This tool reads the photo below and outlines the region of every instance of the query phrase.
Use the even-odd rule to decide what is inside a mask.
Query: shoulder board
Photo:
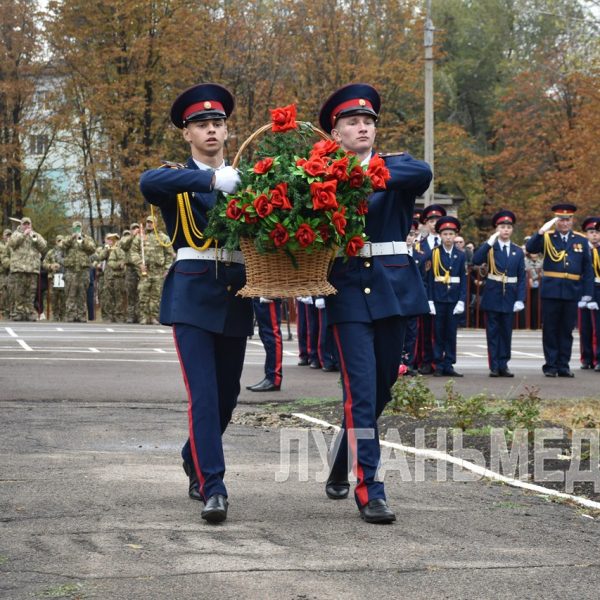
[[[378,155],[383,158],[390,157],[401,156],[405,154],[404,152],[400,152],[384,153],[380,152]]]
[[[573,230],[572,233],[576,236],[582,237],[586,239],[587,241],[587,237],[585,233],[578,231]]]
[[[187,167],[186,166],[180,163],[179,163],[168,161],[163,160],[162,162],[161,160],[161,167],[173,168],[178,169],[184,169]]]

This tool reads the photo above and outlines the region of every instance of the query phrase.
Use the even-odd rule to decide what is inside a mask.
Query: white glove
[[[434,315],[436,315],[436,311],[434,302],[432,301],[428,301],[429,307],[429,314]]]
[[[583,300],[580,300],[577,305],[579,307],[577,308],[583,309],[587,307],[588,302]]]
[[[590,310],[599,310],[599,306],[597,302],[595,301],[591,302],[590,301],[587,305],[587,308]]]
[[[262,303],[268,304],[273,302],[273,300],[268,298],[262,297],[259,298],[259,303],[264,304]]]
[[[238,171],[233,167],[227,166],[215,171],[214,176],[214,188],[228,194],[234,193],[240,185],[240,177]]]
[[[558,217],[554,217],[554,218],[544,224],[539,230],[539,234],[542,235],[551,229],[558,219]]]
[[[455,307],[453,311],[453,315],[459,315],[464,313],[464,302],[462,301],[458,301],[455,306]]]
[[[487,243],[488,245],[493,246],[499,236],[499,232],[495,232],[488,238]]]
[[[590,296],[583,296],[581,299],[581,301],[587,303],[592,301],[592,297]]]
[[[325,307],[325,302],[324,298],[317,298],[314,303],[316,308],[319,309],[324,309]]]
[[[313,304],[313,300],[311,296],[306,296],[304,297],[297,297],[296,299],[300,302],[305,304],[312,305]]]
[[[522,310],[524,310],[525,307],[523,302],[521,301],[515,301],[513,308],[513,312],[518,312]]]

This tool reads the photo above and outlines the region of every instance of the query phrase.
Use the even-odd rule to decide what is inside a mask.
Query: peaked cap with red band
[[[435,227],[436,232],[440,233],[445,230],[452,230],[458,233],[461,227],[460,221],[456,218],[452,216],[442,216],[437,220]]]
[[[567,203],[559,203],[561,204],[556,204],[551,207],[551,209],[556,217],[568,218],[573,216],[577,209],[575,205]]]
[[[366,114],[371,116],[377,120],[381,104],[381,100],[379,94],[371,85],[362,83],[354,83],[342,87],[337,90],[326,100],[321,109],[319,116],[319,122],[321,127],[325,132],[330,133],[338,119],[356,114]]]
[[[232,94],[224,87],[218,84],[204,83],[190,87],[179,95],[172,105],[170,116],[174,125],[181,129],[191,122],[213,119],[225,119],[229,117],[233,110],[235,103]]]
[[[495,227],[501,224],[505,224],[514,225],[516,222],[516,216],[512,211],[508,210],[502,210],[493,215],[492,220],[492,225]]]
[[[424,208],[420,218],[421,223],[425,223],[428,219],[433,217],[437,218],[446,216],[447,212],[443,206],[436,204],[431,204]]]
[[[582,231],[586,231],[590,229],[600,230],[600,217],[594,216],[588,216],[582,223]]]

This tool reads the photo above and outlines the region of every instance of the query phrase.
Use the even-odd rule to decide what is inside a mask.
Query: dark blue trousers
[[[254,311],[258,327],[259,336],[262,342],[266,352],[265,365],[265,377],[276,385],[281,385],[282,377],[282,365],[283,343],[281,328],[281,300],[277,299],[269,303],[260,303],[259,299],[254,299],[253,302]]]
[[[416,355],[417,345],[418,327],[419,317],[409,317],[407,320],[402,362],[410,368],[415,368],[417,365],[417,359]]]
[[[581,364],[593,366],[600,363],[600,310],[579,309],[579,326],[580,340]]]
[[[397,379],[402,352],[406,323],[406,317],[391,317],[368,323],[354,322],[334,324],[333,329],[338,355],[343,392],[344,413],[341,432],[336,441],[336,452],[331,465],[331,478],[340,481],[347,479],[351,460],[352,470],[357,479],[355,499],[359,509],[372,499],[385,499],[384,484],[375,479],[380,459],[380,448],[377,421],[385,406],[391,399],[391,388]],[[356,429],[371,435],[368,440]]]
[[[318,344],[318,315],[316,314],[318,310],[313,304],[306,304],[298,301],[296,302],[297,310],[297,332],[299,352],[299,358],[302,360],[306,359],[309,363],[318,362],[317,348]]]
[[[433,346],[435,370],[444,371],[450,370],[456,361],[457,332],[460,315],[452,315],[456,303],[435,302],[436,313],[434,316],[434,342]]]
[[[186,324],[175,324],[173,328],[173,334],[188,396],[188,409],[189,437],[182,450],[182,456],[185,461],[194,465],[199,481],[200,494],[206,499],[215,494],[228,495],[224,483],[225,465],[222,441],[222,436],[230,420],[238,398],[247,337],[229,337]]]
[[[573,330],[575,326],[577,317],[577,301],[568,301],[557,299],[542,298],[541,304],[542,320],[542,336],[545,361],[543,372],[554,371],[564,371],[569,369],[573,340]]]
[[[321,367],[326,368],[337,367],[337,359],[335,355],[335,349],[332,329],[328,325],[326,311],[325,309],[317,309],[318,329],[318,334],[317,355]]]
[[[488,349],[488,360],[490,370],[506,370],[511,356],[511,349],[514,313],[504,313],[493,311],[486,311],[486,333]]]
[[[419,366],[433,365],[434,359],[433,347],[434,329],[434,316],[429,314],[419,316],[419,356],[418,358]]]

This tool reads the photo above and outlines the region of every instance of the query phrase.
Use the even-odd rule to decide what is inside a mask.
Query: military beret
[[[172,106],[170,114],[172,123],[181,130],[190,122],[214,119],[227,119],[234,109],[235,102],[231,93],[222,85],[211,83],[203,83],[188,88],[177,97]]]
[[[437,221],[435,227],[436,232],[440,233],[445,230],[452,230],[458,233],[461,227],[460,221],[456,218],[451,216],[441,216]]]
[[[366,114],[372,116],[377,120],[379,114],[381,103],[380,97],[376,89],[369,84],[361,83],[353,83],[342,87],[332,93],[322,106],[319,115],[319,122],[323,130],[328,133],[335,127],[336,121],[340,118],[350,116],[356,114]]]

